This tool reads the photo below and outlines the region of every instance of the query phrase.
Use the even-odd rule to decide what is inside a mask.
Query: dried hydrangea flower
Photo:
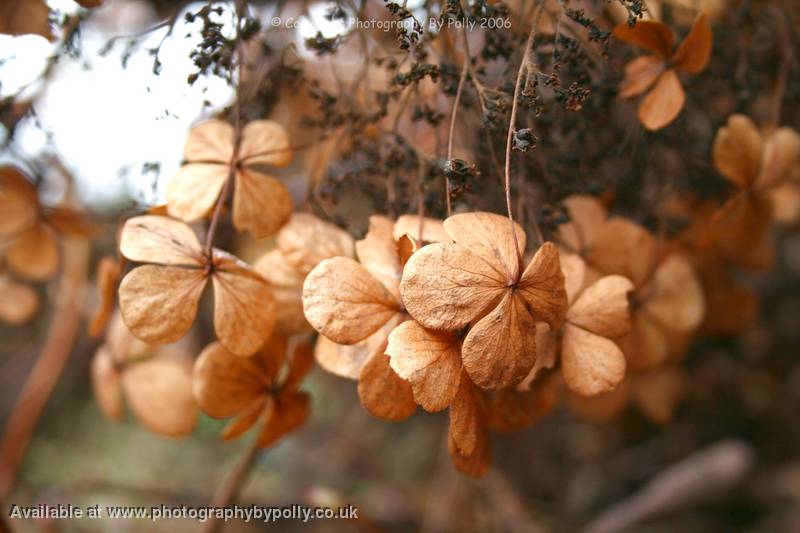
[[[657,130],[666,126],[678,116],[685,102],[685,94],[678,75],[679,71],[691,74],[697,74],[705,69],[710,59],[712,44],[712,36],[711,27],[707,17],[701,13],[695,21],[689,33],[676,49],[674,49],[674,35],[668,26],[660,22],[648,20],[640,20],[631,28],[625,21],[615,27],[613,33],[619,39],[647,50],[651,55],[641,56],[628,63],[625,68],[625,76],[620,91],[621,98],[629,98],[647,92],[639,105],[638,116],[640,121],[648,130]]]
[[[92,231],[76,212],[66,208],[54,207],[46,208],[40,204],[37,190],[21,171],[13,167],[0,167],[0,239],[7,242],[3,252],[8,269],[16,275],[31,281],[44,281],[51,278],[59,268],[59,233],[88,235]]]
[[[619,275],[610,275],[587,284],[585,261],[575,254],[569,254],[561,257],[569,305],[563,328],[555,333],[543,326],[544,335],[550,335],[550,341],[537,337],[539,356],[546,360],[555,360],[554,356],[548,357],[545,350],[559,351],[561,368],[565,383],[570,390],[582,395],[590,396],[613,390],[625,376],[625,355],[613,340],[631,331],[628,294],[635,288],[629,279]],[[532,380],[532,375],[526,381]]]
[[[586,262],[586,283],[590,283],[604,275],[618,274],[632,280],[635,290],[631,293],[632,315],[632,331],[616,340],[625,354],[629,371],[657,367],[673,355],[677,356],[685,346],[685,340],[702,322],[705,315],[705,297],[698,277],[691,263],[679,253],[662,253],[654,236],[644,227],[630,220],[615,216],[600,222],[601,205],[597,201],[583,197],[579,210],[593,212],[591,217],[572,216],[570,227],[563,231],[559,228],[559,238],[566,236],[567,241],[577,233],[590,234],[591,238],[577,246],[573,244],[566,247],[569,252],[577,252],[579,247],[581,256]],[[571,215],[578,203],[569,207]]]
[[[312,269],[323,260],[333,257],[355,257],[354,240],[347,232],[332,224],[321,220],[314,215],[303,213],[295,213],[279,231],[276,237],[276,247],[255,262],[254,267],[272,286],[277,306],[277,331],[288,336],[310,332],[314,329],[309,325],[304,316],[302,302],[302,289],[305,278]]]
[[[400,287],[403,302],[413,318],[428,330],[460,332],[469,328],[462,345],[462,362],[473,383],[484,389],[500,389],[517,384],[528,375],[536,360],[535,338],[537,321],[544,321],[554,329],[560,328],[566,308],[566,295],[556,247],[551,243],[543,244],[523,271],[521,263],[526,241],[525,234],[517,224],[512,227],[508,219],[491,213],[457,214],[445,220],[444,227],[454,243],[434,243],[413,254],[406,265]]]
[[[225,440],[236,438],[259,423],[258,446],[262,448],[269,446],[306,422],[310,408],[310,398],[308,394],[297,389],[314,362],[310,344],[298,343],[287,361],[286,354],[288,350],[286,338],[275,334],[253,357],[242,358],[231,353],[220,343],[216,342],[206,347],[197,359],[194,370],[194,394],[201,409],[213,418],[234,418],[223,430],[222,435]]]
[[[137,339],[130,333],[117,314],[111,320],[107,341],[97,351],[91,363],[91,375],[95,396],[102,411],[111,419],[120,420],[123,415],[125,402],[139,422],[153,432],[176,437],[191,433],[197,422],[197,406],[193,398],[191,377],[192,359],[185,351],[176,346],[153,346]]]
[[[119,306],[125,323],[136,336],[150,343],[165,343],[177,341],[187,333],[195,319],[200,298],[210,278],[213,286],[214,298],[214,328],[219,339],[231,352],[241,355],[249,355],[259,349],[272,333],[276,318],[275,305],[270,285],[249,266],[226,252],[215,249],[209,258],[190,227],[181,222],[160,216],[145,215],[129,219],[123,228],[120,243],[120,252],[129,260],[146,264],[133,269],[123,279],[119,288]]]
[[[258,238],[271,236],[284,224],[291,214],[292,208],[291,196],[285,186],[276,178],[260,170],[261,166],[272,167],[285,167],[290,163],[292,156],[287,131],[280,124],[267,120],[259,120],[248,123],[242,130],[240,143],[236,142],[236,132],[231,124],[218,120],[211,120],[197,125],[192,129],[184,149],[185,164],[171,180],[167,192],[167,206],[169,215],[187,222],[200,220],[212,211],[227,180],[234,179],[233,208],[233,224],[238,231],[246,231]]]
[[[411,415],[416,408],[410,385],[393,371],[385,352],[389,335],[394,328],[408,318],[399,296],[399,286],[403,266],[393,234],[394,222],[383,216],[371,216],[368,234],[355,244],[358,261],[345,257],[336,257],[323,261],[312,270],[305,281],[303,291],[303,308],[308,321],[322,336],[317,341],[316,356],[321,366],[332,373],[359,380],[358,391],[363,405],[372,415],[389,420],[401,420]]]
[[[725,257],[739,264],[756,268],[769,266],[772,261],[773,252],[768,240],[768,231],[773,218],[773,209],[781,192],[780,186],[786,184],[800,161],[800,136],[794,129],[783,127],[761,132],[747,116],[737,114],[730,117],[726,125],[719,129],[713,145],[713,159],[715,167],[738,189],[716,215],[713,240]]]

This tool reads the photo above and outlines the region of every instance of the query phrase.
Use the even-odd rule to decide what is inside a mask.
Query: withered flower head
[[[239,355],[249,355],[259,349],[271,334],[275,324],[275,305],[270,285],[249,266],[226,252],[214,248],[212,257],[208,257],[191,228],[184,223],[161,216],[147,215],[128,219],[121,234],[120,252],[129,260],[148,264],[135,268],[124,277],[119,288],[119,306],[125,323],[136,336],[150,343],[166,343],[178,340],[187,333],[195,319],[199,300],[210,278],[213,285],[214,299],[214,324],[218,339],[232,352]]]
[[[760,131],[748,117],[736,114],[730,117],[726,125],[719,129],[713,145],[713,159],[715,167],[737,188],[736,192],[715,215],[714,238],[718,250],[727,258],[740,265],[752,268],[766,268],[772,263],[773,252],[767,236],[776,210],[787,193],[792,197],[792,186],[784,188],[797,165],[800,154],[800,136],[794,129],[783,127]]]
[[[302,303],[302,287],[306,276],[322,260],[337,256],[351,257],[355,255],[353,238],[345,231],[334,225],[323,221],[313,215],[304,213],[295,213],[279,231],[276,240],[276,247],[261,257],[254,265],[255,269],[272,285],[277,306],[277,330],[287,336],[314,331],[304,317]]]
[[[260,424],[257,446],[265,448],[306,422],[310,407],[310,398],[307,393],[297,390],[313,363],[312,348],[306,343],[300,343],[295,346],[292,356],[286,361],[287,343],[283,336],[275,335],[252,357],[240,357],[231,353],[218,341],[205,348],[195,363],[194,372],[194,394],[201,409],[214,418],[235,418],[223,429],[222,436],[226,441],[242,434],[255,425]]]
[[[284,224],[291,214],[292,208],[291,196],[285,186],[276,178],[261,171],[260,166],[285,167],[290,163],[292,156],[287,132],[280,124],[267,120],[259,120],[248,123],[241,133],[241,142],[237,146],[234,128],[225,121],[211,120],[195,126],[191,132],[184,149],[186,163],[170,181],[167,192],[167,203],[169,215],[188,222],[193,222],[201,219],[211,212],[227,180],[232,177],[234,181],[233,212],[233,223],[237,230],[246,231],[258,238],[271,236]]]
[[[649,130],[657,130],[666,126],[678,116],[685,102],[685,94],[677,71],[696,74],[705,69],[709,62],[712,46],[712,37],[711,26],[706,15],[701,13],[695,21],[689,33],[675,50],[672,29],[660,22],[640,19],[633,28],[624,22],[616,26],[613,33],[619,39],[635,45],[653,54],[635,58],[625,66],[625,75],[620,92],[621,97],[628,98],[647,92],[639,105],[638,116],[641,123]]]
[[[481,388],[498,389],[518,384],[529,373],[536,359],[535,337],[537,320],[546,322],[554,329],[560,329],[566,308],[566,295],[556,247],[551,243],[543,244],[523,271],[521,261],[526,242],[525,232],[516,224],[512,227],[509,219],[490,213],[457,214],[445,220],[444,227],[454,243],[435,243],[424,247],[412,255],[405,267],[400,287],[403,303],[413,318],[428,330],[461,332],[469,328],[462,346],[463,365],[471,380]]]
[[[355,244],[358,261],[345,257],[336,257],[322,261],[310,272],[303,285],[303,307],[307,321],[323,336],[317,342],[316,357],[321,366],[330,372],[359,380],[358,391],[363,405],[372,415],[389,420],[401,420],[413,414],[415,406],[410,385],[392,370],[386,353],[387,339],[392,330],[408,318],[399,297],[399,285],[403,267],[396,241],[393,236],[394,222],[382,216],[372,216],[367,236]]]
[[[620,275],[608,275],[587,284],[587,264],[577,255],[569,254],[561,257],[561,264],[564,275],[569,304],[562,330],[556,333],[543,328],[554,339],[549,342],[538,337],[539,358],[554,359],[543,353],[544,349],[558,350],[558,337],[560,337],[560,352],[561,368],[566,385],[574,392],[587,396],[595,395],[614,389],[625,376],[625,355],[613,340],[629,332],[631,328],[628,295],[634,288],[630,280]]]
[[[197,406],[193,398],[191,376],[192,360],[185,351],[176,346],[153,346],[143,342],[132,335],[116,314],[112,319],[107,340],[97,351],[91,363],[91,375],[95,396],[101,409],[109,418],[120,420],[123,415],[125,402],[140,423],[153,432],[169,436],[181,436],[191,433],[197,421]]]

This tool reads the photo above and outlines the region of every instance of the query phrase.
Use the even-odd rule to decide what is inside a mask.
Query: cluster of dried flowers
[[[772,223],[800,218],[800,136],[793,130],[772,125],[759,130],[748,117],[734,114],[718,132],[711,157],[713,165],[736,189],[725,205],[679,198],[662,209],[688,218],[690,223],[674,235],[655,233],[635,220],[610,213],[610,196],[570,195],[560,201],[569,217],[553,227],[549,240],[529,246],[529,226],[497,214],[464,210],[443,220],[424,216],[431,161],[418,153],[438,150],[435,129],[441,121],[436,106],[418,107],[411,127],[387,112],[387,101],[411,87],[434,95],[433,82],[448,83],[457,95],[470,80],[489,126],[507,114],[511,95],[482,86],[467,56],[458,84],[446,66],[427,65],[419,52],[411,69],[394,77],[392,92],[377,99],[382,110],[368,117],[358,109],[371,98],[365,92],[339,102],[318,85],[311,90],[336,133],[311,152],[323,168],[336,154],[351,179],[365,168],[420,170],[418,215],[370,216],[367,234],[359,241],[335,224],[295,209],[288,189],[270,170],[290,165],[293,155],[288,129],[273,120],[255,120],[243,125],[214,119],[195,126],[186,142],[183,166],[169,183],[165,204],[126,221],[119,232],[119,258],[103,257],[96,272],[101,299],[90,330],[103,341],[91,365],[97,399],[106,415],[119,420],[126,404],[144,427],[175,437],[192,432],[200,409],[211,417],[231,420],[221,435],[230,440],[255,427],[257,446],[266,448],[307,421],[311,397],[299,389],[314,360],[328,372],[357,381],[358,396],[368,413],[397,423],[422,410],[449,413],[448,448],[455,467],[470,475],[481,476],[490,465],[489,434],[527,428],[563,402],[582,416],[607,421],[632,402],[657,423],[669,421],[683,391],[681,361],[696,334],[736,333],[754,315],[755,295],[735,280],[735,269],[766,269],[774,256],[768,233]],[[43,281],[58,269],[58,234],[86,231],[77,216],[66,209],[41,207],[32,181],[14,168],[0,168],[0,319],[16,324],[32,317],[38,304],[37,292],[16,280]],[[654,20],[616,26],[612,34],[651,53],[628,63],[619,97],[643,96],[638,119],[649,131],[668,127],[684,108],[685,94],[678,72],[698,74],[710,63],[712,36],[709,18],[701,14],[676,49],[671,28]],[[217,227],[227,215],[237,233],[268,240],[272,247],[251,265],[214,245]],[[195,324],[208,282],[213,293],[213,340],[195,358],[187,335]],[[467,190],[475,168],[451,157],[444,166],[448,188]],[[41,2],[18,0],[0,6],[0,22],[11,25],[20,10],[47,9]],[[576,88],[565,89],[552,75],[545,84],[576,110],[586,95]],[[531,74],[522,95],[536,104],[540,71],[526,63]],[[517,147],[536,144],[530,130],[509,131]],[[353,141],[339,143],[344,115],[352,120]],[[44,29],[0,26],[0,33],[44,33]],[[320,55],[334,53],[336,44],[321,39],[316,45]],[[397,35],[404,49],[418,50],[415,36]],[[589,29],[595,23],[570,10],[569,19]],[[195,231],[208,220],[204,243]],[[403,140],[403,133],[422,131],[414,140]]]

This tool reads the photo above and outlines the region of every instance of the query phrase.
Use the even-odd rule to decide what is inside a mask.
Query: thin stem
[[[468,70],[467,66],[470,58],[466,58],[464,67],[462,70],[453,104],[449,129],[447,155],[447,165],[452,166],[452,157],[455,125],[459,106],[463,91],[463,87],[465,82]],[[451,216],[452,212],[451,190],[450,179],[445,171],[445,187],[446,197],[447,217]]]
[[[258,443],[259,439],[257,435],[251,441],[237,464],[226,480],[219,488],[212,498],[210,506],[216,508],[226,507],[234,503],[244,483],[248,478],[257,459],[259,450]],[[216,533],[220,531],[224,523],[214,519],[210,519],[206,524],[204,528],[204,533]]]
[[[236,16],[237,26],[236,47],[238,78],[236,82],[236,91],[234,103],[234,143],[231,160],[229,164],[229,172],[216,203],[209,226],[205,245],[207,257],[210,262],[213,258],[213,243],[222,209],[230,193],[240,161],[239,156],[242,135],[241,110],[242,91],[241,87],[243,76],[243,58],[241,32],[243,20],[247,4],[241,0],[236,0]]]
[[[40,416],[65,367],[79,334],[81,321],[82,295],[88,269],[89,251],[88,239],[82,237],[68,237],[63,242],[63,268],[56,297],[56,308],[44,343],[35,364],[23,386],[14,408],[9,418],[0,443],[0,500],[5,499],[13,485]]]
[[[518,258],[521,264],[520,252],[516,232],[514,229],[514,222],[512,210],[510,177],[511,153],[512,149],[512,140],[514,132],[519,100],[523,77],[528,71],[529,65],[531,61],[531,54],[537,27],[543,11],[544,1],[539,0],[537,9],[531,29],[526,42],[525,49],[516,79],[511,112],[507,134],[506,142],[504,176],[504,184],[507,212],[516,248],[518,252]]]

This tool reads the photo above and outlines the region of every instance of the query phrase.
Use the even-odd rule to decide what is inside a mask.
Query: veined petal
[[[324,261],[315,267],[306,279],[303,290],[303,306],[306,317],[311,325],[323,335],[340,344],[353,344],[366,338],[379,329],[400,310],[399,305],[383,285],[379,282],[361,265],[352,259],[343,257],[335,257]]]
[[[550,325],[551,329],[558,330],[563,321],[567,306],[567,298],[564,277],[560,265],[558,250],[552,242],[545,242],[537,251],[525,270],[519,283],[518,291],[528,306],[530,311],[534,316]]]
[[[239,355],[250,355],[262,347],[274,330],[276,319],[276,308],[270,285],[250,267],[229,254],[214,250],[214,270],[212,277],[214,292],[214,326],[219,340],[233,353]]]
[[[368,357],[362,367],[358,385],[358,393],[362,404],[371,415],[382,419],[392,421],[401,421],[412,415],[416,408],[411,387],[409,383],[398,376],[391,367],[389,356],[384,353],[388,342],[384,340]]]
[[[139,262],[145,262],[169,265],[193,265],[200,266],[204,264],[205,260],[201,246],[195,234],[189,226],[181,222],[163,216],[151,215],[145,215],[128,219],[123,227],[120,240],[120,251],[129,260]]]
[[[758,175],[761,164],[764,144],[761,134],[750,118],[744,115],[738,114],[729,117],[727,124],[718,130],[713,146],[713,158],[714,164],[718,171],[739,187],[746,187],[754,183]]]
[[[627,333],[631,328],[628,295],[634,288],[632,282],[626,278],[618,275],[610,275],[602,278],[588,287],[568,310],[566,318],[570,323],[602,337],[613,338]]]
[[[167,210],[169,215],[187,222],[193,222],[203,219],[213,210],[225,182],[231,173],[228,164],[190,163],[181,167],[169,182],[166,194]]]
[[[527,310],[523,300],[512,291],[507,291],[500,303],[487,315],[481,319],[469,331],[463,345],[462,352],[463,365],[472,381],[483,389],[496,390],[516,385],[527,376],[534,364],[536,357],[536,327],[534,319]]]
[[[231,162],[235,135],[233,127],[227,122],[220,120],[209,120],[194,126],[191,130],[184,148],[184,158],[189,162],[216,162],[227,164]]]
[[[256,164],[277,167],[287,166],[292,160],[292,151],[290,147],[288,132],[284,126],[272,120],[257,120],[247,123],[242,132],[242,139],[238,159],[248,165]]]
[[[236,185],[233,201],[233,222],[238,231],[247,231],[257,238],[263,238],[273,235],[284,225],[291,215],[292,207],[292,201],[290,193],[281,182],[272,176],[244,168],[236,172]]]
[[[506,280],[485,261],[481,259],[465,247],[458,244],[433,243],[422,248],[411,256],[404,268],[400,291],[404,305],[415,320],[429,329],[455,331],[465,327],[498,300],[506,288]]]
[[[187,333],[195,319],[199,300],[207,280],[202,270],[168,266],[144,265],[134,269],[123,278],[119,288],[119,304],[122,317],[126,325],[134,335],[143,340],[152,343],[167,343],[177,341]]]
[[[612,390],[621,382],[625,375],[625,358],[620,348],[611,340],[568,323],[564,327],[564,334],[562,342],[562,370],[566,384],[572,391],[585,396],[590,396]]]
[[[707,67],[711,55],[713,40],[711,26],[708,17],[703,13],[699,13],[689,33],[679,46],[672,59],[672,63],[678,68],[686,72],[693,74],[699,73]]]
[[[453,400],[459,385],[461,370],[460,340],[456,334],[429,330],[413,321],[406,321],[391,332],[386,352],[390,357],[391,368],[400,376],[411,384],[415,401],[427,411],[434,412],[447,408]]]
[[[396,242],[393,236],[394,223],[386,217],[374,215],[369,218],[369,229],[364,239],[355,242],[356,251],[359,261],[370,273],[382,283],[395,299],[400,300],[399,285],[403,269],[401,265]]]
[[[455,242],[465,247],[482,260],[496,272],[496,277],[507,282],[512,282],[518,280],[521,263],[520,259],[524,253],[526,245],[526,238],[525,233],[517,223],[513,223],[513,234],[511,221],[507,218],[493,213],[480,212],[453,215],[444,221],[444,228]],[[516,249],[514,233],[516,235]]]

